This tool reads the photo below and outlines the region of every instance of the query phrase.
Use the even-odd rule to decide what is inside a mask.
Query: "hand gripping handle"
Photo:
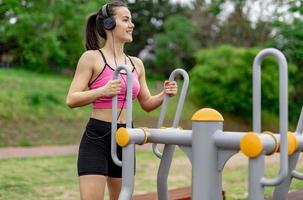
[[[273,56],[278,59],[279,67],[279,113],[280,137],[281,142],[280,151],[280,172],[278,176],[274,179],[267,179],[263,177],[261,180],[261,184],[266,185],[277,185],[282,182],[287,175],[288,171],[288,164],[287,143],[288,121],[288,78],[287,63],[286,59],[282,53],[278,50],[273,48],[268,48],[263,50],[258,54],[254,60],[253,67],[253,128],[254,132],[261,133],[261,71],[261,64],[264,58],[269,55]]]
[[[127,92],[126,97],[127,117],[126,126],[127,128],[131,128],[132,122],[132,73],[130,69],[125,65],[119,65],[116,69],[113,76],[113,80],[118,78],[119,75],[121,70],[125,70],[127,73]],[[111,155],[114,162],[116,164],[119,166],[122,166],[122,162],[117,156],[117,149],[116,145],[117,145],[115,138],[117,130],[117,95],[112,98],[112,117],[111,136]]]
[[[174,81],[177,75],[181,75],[183,78],[183,84],[181,92],[179,98],[173,123],[172,127],[175,128],[177,128],[178,124],[179,124],[180,118],[184,103],[188,88],[189,82],[189,77],[186,71],[182,69],[178,68],[179,69],[175,69],[171,74],[169,78],[169,81]],[[157,124],[157,128],[159,128],[162,126],[167,109],[170,96],[167,94],[166,94],[163,101],[161,108],[160,116]],[[156,143],[155,142],[152,146],[154,154],[159,158],[161,159],[162,157],[162,155],[158,148]]]

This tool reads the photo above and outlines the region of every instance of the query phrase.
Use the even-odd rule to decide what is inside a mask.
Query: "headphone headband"
[[[108,18],[109,17],[109,13],[108,4],[106,4],[102,6],[102,15],[104,18]]]
[[[103,21],[103,25],[104,29],[109,30],[113,30],[115,28],[116,24],[115,20],[114,18],[110,16],[109,11],[109,6],[110,5],[106,4],[102,6],[101,13],[102,19]]]

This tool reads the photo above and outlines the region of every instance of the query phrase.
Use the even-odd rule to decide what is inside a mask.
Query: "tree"
[[[254,27],[247,14],[244,13],[244,7],[247,6],[249,10],[249,7],[245,1],[238,0],[234,2],[234,11],[228,17],[224,22],[220,28],[217,42],[218,41],[222,43],[229,44],[234,46],[245,47],[252,47],[261,46],[269,39],[269,35],[271,31],[267,23],[259,19]]]
[[[103,0],[94,1],[92,0],[49,0],[33,1],[25,0],[21,1],[17,0],[12,0],[8,1],[0,1],[0,60],[11,60],[16,65],[24,67],[33,70],[43,71],[60,69],[65,67],[74,68],[79,57],[84,50],[83,40],[84,40],[85,17],[89,13],[97,12],[98,8],[107,1]],[[176,13],[182,13],[185,9],[179,4],[173,4],[165,0],[149,1],[151,0],[141,0],[139,1],[129,1],[129,7],[132,12],[134,22],[136,26],[134,33],[134,41],[130,46],[126,46],[126,51],[130,54],[136,56],[147,46],[154,43],[153,35],[163,31],[163,24],[167,17]]]
[[[281,17],[277,14],[277,18],[272,24],[273,28],[275,29],[275,33],[270,43],[268,43],[268,46],[273,46],[277,48],[282,50],[286,54],[288,61],[293,63],[300,67],[295,77],[294,83],[295,91],[295,96],[292,100],[290,104],[290,109],[293,110],[292,115],[297,119],[300,113],[302,105],[303,87],[302,88],[303,72],[302,68],[303,64],[303,31],[302,33],[303,27],[303,5],[302,1],[295,0],[293,1],[287,1],[283,3],[289,7],[287,13],[278,13],[285,16],[287,14],[291,16],[292,20],[286,20]]]
[[[185,13],[187,7],[184,7],[179,4],[173,4],[169,1],[165,0],[138,0],[136,1],[128,1],[128,6],[132,13],[133,19],[134,25],[135,23],[135,28],[133,33],[134,41],[130,46],[126,46],[126,49],[129,54],[132,55],[138,56],[140,52],[148,46],[154,45],[154,36],[155,34],[163,32],[163,25],[165,20],[170,16],[175,14],[179,14],[181,15]]]
[[[263,13],[259,12],[259,17],[256,22],[252,22],[249,17],[252,15],[251,12],[254,3],[258,2],[262,11],[267,5],[261,1],[241,0],[236,0],[232,1],[226,0],[214,0],[210,1],[200,0],[196,0],[193,5],[193,9],[191,12],[192,19],[199,29],[197,37],[202,47],[214,47],[223,43],[241,47],[252,47],[264,44],[264,42],[268,40],[271,30],[266,21],[262,18]],[[231,9],[230,13],[226,12]]]
[[[222,11],[221,6],[224,2],[224,0],[212,1],[209,4],[208,1],[202,0],[197,0],[193,2],[193,8],[188,12],[191,17],[192,21],[192,22],[197,28],[198,29],[195,35],[195,37],[199,42],[199,46],[202,47],[206,47],[215,46],[217,43],[217,38],[219,27],[219,21],[218,16],[221,11]]]
[[[197,42],[193,37],[196,30],[189,19],[183,16],[177,15],[173,15],[168,18],[164,23],[164,32],[155,36],[154,60],[155,64],[155,69],[158,73],[163,75],[168,76],[171,71],[175,68],[180,67],[190,70],[194,64],[194,54],[198,47]]]
[[[0,34],[1,58],[5,54],[13,55],[15,64],[20,65],[29,69],[41,71],[54,70],[58,68],[71,67],[75,66],[79,56],[84,49],[83,42],[85,15],[90,12],[96,12],[96,8],[99,8],[104,1],[95,1],[73,0],[68,1],[62,0],[21,1],[17,0],[12,0],[10,1],[3,1],[0,10]]]

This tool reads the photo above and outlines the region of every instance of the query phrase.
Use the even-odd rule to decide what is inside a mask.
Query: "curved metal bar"
[[[288,176],[284,179],[282,183],[275,187],[275,189],[273,195],[273,199],[278,200],[282,200],[287,199],[287,196],[291,183],[293,177],[302,180],[303,178],[303,174],[296,171],[295,169],[300,155],[301,149],[297,149],[297,151],[292,154],[289,158],[288,162],[289,166]],[[303,120],[303,110],[302,108],[301,113],[297,126],[296,133],[295,133],[297,136],[302,134]]]
[[[175,69],[171,74],[169,78],[169,81],[174,81],[177,75],[182,75],[183,79],[183,84],[180,96],[179,97],[178,103],[177,105],[176,112],[173,123],[172,127],[176,128],[178,126],[180,119],[181,111],[182,113],[184,103],[188,88],[189,82],[189,77],[186,71],[182,69]],[[161,109],[160,116],[156,128],[160,128],[162,126],[167,109],[168,104],[170,96],[166,94],[161,107]],[[161,159],[162,158],[162,154],[161,153],[157,147],[157,144],[152,144],[153,151],[156,156]]]
[[[278,59],[279,67],[279,113],[279,119],[281,139],[280,154],[280,172],[278,176],[274,179],[267,179],[263,177],[261,180],[261,184],[270,186],[277,185],[282,182],[287,175],[288,171],[288,164],[287,143],[288,121],[288,78],[287,63],[286,59],[282,53],[278,50],[273,48],[269,48],[263,50],[258,54],[254,60],[253,67],[253,130],[258,133],[261,133],[261,64],[263,60],[266,56],[273,56]]]
[[[296,135],[302,135],[303,127],[303,108],[302,108],[301,112],[297,126],[296,131]],[[303,180],[303,173],[299,172],[295,170],[293,170],[292,173],[291,173],[293,177],[298,179]],[[299,152],[297,152],[295,153],[299,154]],[[297,160],[298,162],[298,159]]]
[[[157,176],[157,183],[158,199],[161,200],[167,200],[168,198],[168,192],[167,181],[168,175],[172,160],[175,148],[175,145],[165,145]],[[189,78],[187,72],[181,69],[177,69],[172,72],[172,73],[169,79],[169,80],[173,80],[174,78],[177,74],[181,74],[182,75],[184,80],[182,90],[179,99],[175,116],[173,123],[172,128],[176,128],[179,123],[180,117],[182,111],[189,82]],[[159,125],[164,122],[159,120]],[[166,105],[162,106],[166,108]],[[166,112],[162,112],[164,113],[163,116]]]
[[[303,107],[302,107],[300,116],[298,122],[296,130],[296,134],[302,135],[303,129]]]
[[[125,65],[119,65],[116,69],[113,76],[113,80],[118,78],[118,74],[119,75],[121,70],[125,70],[127,73],[127,91],[126,97],[127,117],[126,127],[131,129],[132,119],[132,73],[130,69]],[[112,97],[112,118],[111,137],[111,155],[114,162],[116,164],[119,166],[122,166],[122,161],[118,158],[117,154],[117,150],[115,137],[117,130],[117,96]]]
[[[295,169],[293,172],[292,170],[292,176],[297,179],[302,180],[303,180],[303,173],[299,172],[298,173]]]

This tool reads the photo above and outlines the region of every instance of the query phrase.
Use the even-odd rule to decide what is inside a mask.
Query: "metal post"
[[[222,200],[222,175],[217,166],[218,156],[218,150],[215,145],[214,134],[218,131],[222,132],[223,124],[224,120],[220,113],[212,109],[201,109],[194,114],[192,118],[192,148],[193,152],[192,173],[192,200]]]

